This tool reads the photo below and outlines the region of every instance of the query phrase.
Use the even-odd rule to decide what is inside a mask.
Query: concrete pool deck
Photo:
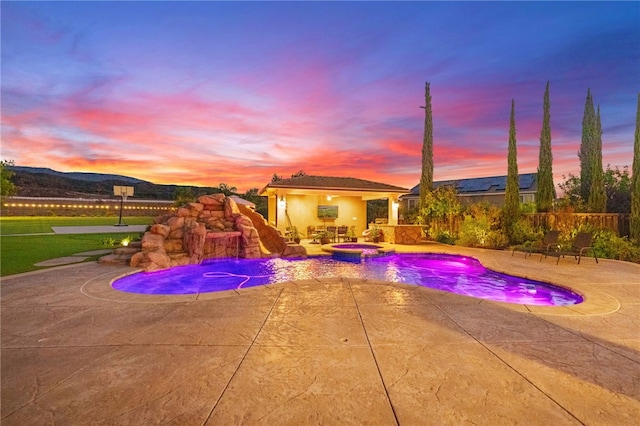
[[[542,260],[536,255],[526,259],[523,253],[470,249],[433,244],[417,246],[394,246],[398,252],[422,251],[455,253],[477,257],[487,268],[567,286],[585,296],[585,303],[568,307],[531,307],[476,299],[416,286],[347,279],[328,279],[292,282],[243,290],[190,296],[144,296],[118,292],[110,288],[111,280],[134,270],[128,267],[83,263],[1,278],[1,425],[50,424],[167,424],[181,425],[276,424],[282,425],[325,424],[423,425],[427,424],[636,425],[640,414],[640,264],[584,258],[579,266],[572,258]]]

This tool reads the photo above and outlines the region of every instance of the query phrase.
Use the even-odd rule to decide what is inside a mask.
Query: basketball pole
[[[119,217],[119,223],[113,226],[129,226],[123,222],[122,218],[123,214],[123,206],[124,202],[128,196],[133,196],[134,192],[134,187],[124,186],[117,186],[117,185],[113,188],[115,196],[119,196],[121,199]]]
[[[121,199],[119,217],[119,222],[114,226],[128,226],[127,224],[122,222],[123,205],[125,196],[126,195],[122,194],[120,195]]]

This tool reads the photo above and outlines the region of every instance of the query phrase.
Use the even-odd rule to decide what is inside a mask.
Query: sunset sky
[[[21,166],[48,167],[57,170],[123,174],[157,183],[214,186],[225,183],[242,191],[266,185],[274,173],[287,177],[299,170],[316,175],[356,177],[410,188],[419,182],[424,121],[424,84],[430,81],[434,128],[434,181],[506,174],[510,104],[515,99],[519,172],[528,174],[537,170],[545,83],[550,81],[553,170],[556,183],[567,173],[579,174],[578,153],[587,88],[601,109],[604,165],[631,166],[637,101],[640,90],[640,2],[630,2],[202,2],[1,2],[1,27],[2,158]]]

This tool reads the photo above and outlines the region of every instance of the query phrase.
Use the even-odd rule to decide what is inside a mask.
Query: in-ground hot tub
[[[373,243],[339,243],[337,244],[329,244],[322,246],[322,250],[329,252],[331,252],[334,258],[342,260],[360,261],[364,257],[374,256],[387,254],[395,252],[395,249],[391,247],[387,247]]]

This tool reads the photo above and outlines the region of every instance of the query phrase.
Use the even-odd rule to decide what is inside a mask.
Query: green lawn
[[[0,217],[0,235],[32,234],[35,233],[49,233],[53,232],[51,226],[94,226],[113,225],[119,222],[117,217],[49,217],[45,216],[39,217],[30,217],[20,216],[10,217]],[[141,225],[152,224],[154,218],[148,217],[126,217],[122,220],[129,225]]]
[[[0,241],[0,276],[4,276],[41,269],[33,264],[46,260],[72,255],[80,252],[111,248],[105,244],[105,240],[113,240],[117,243],[127,237],[138,237],[140,233],[130,232],[97,234],[57,235],[15,235],[19,234],[52,233],[51,226],[87,226],[114,225],[119,219],[111,217],[0,217],[1,236]],[[149,217],[126,217],[125,222],[130,225],[144,225],[151,224],[153,219]],[[88,260],[95,260],[97,256]]]

